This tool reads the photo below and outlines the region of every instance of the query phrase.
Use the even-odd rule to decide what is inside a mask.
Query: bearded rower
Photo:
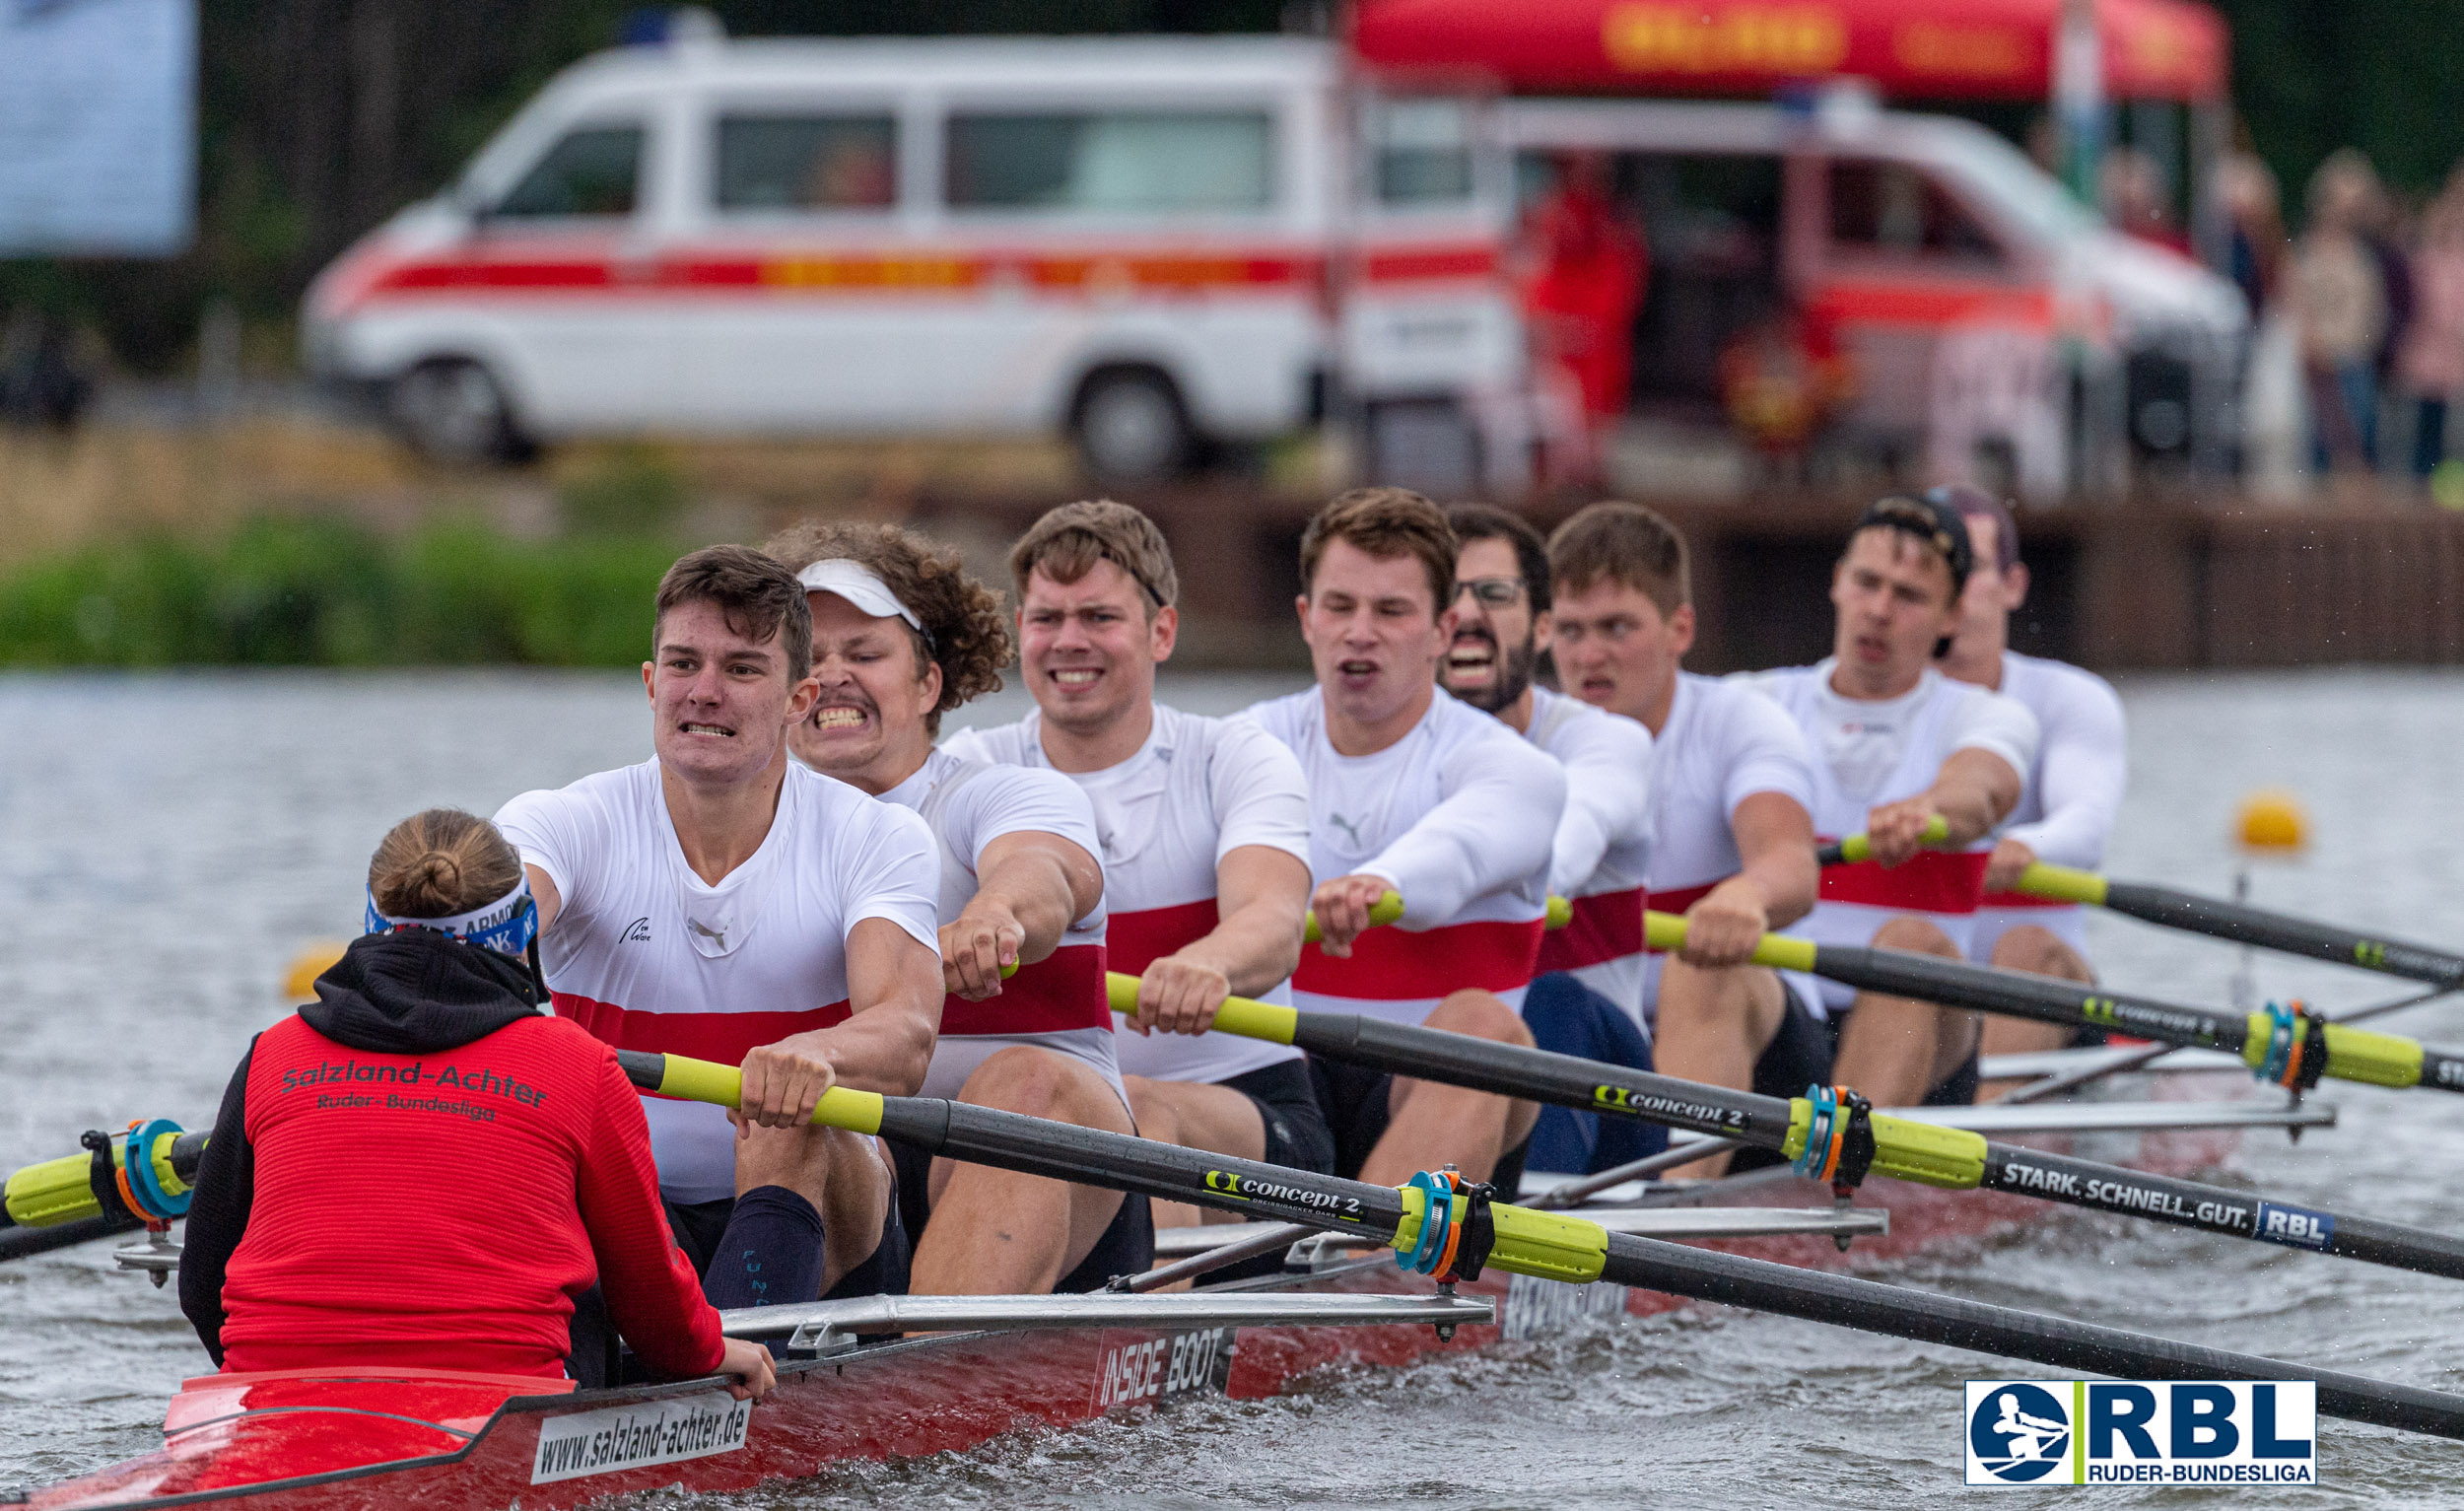
[[[1409,490],[1374,487],[1340,495],[1318,514],[1302,536],[1299,615],[1318,685],[1251,710],[1260,722],[1298,756],[1310,787],[1313,909],[1323,942],[1303,946],[1293,996],[1303,1009],[1365,1014],[1517,1044],[1533,1042],[1517,1010],[1533,978],[1543,926],[1548,861],[1566,791],[1561,767],[1496,721],[1437,689],[1436,669],[1452,641],[1456,539],[1438,506]],[[1494,1180],[1511,1194],[1537,1109],[1529,1103],[1312,1059],[1320,1099],[1335,1136],[1337,1173],[1393,1186],[1449,1162],[1471,1181]],[[1405,912],[1396,926],[1370,928],[1370,912],[1386,891],[1400,892]]]
[[[2029,571],[2019,559],[2017,522],[2005,503],[1974,487],[1958,486],[1932,491],[1964,519],[1976,562],[1962,598],[1959,630],[1939,666],[1946,676],[2003,693],[2028,707],[2041,727],[2040,746],[2020,798],[1990,857],[1970,953],[1999,967],[2086,983],[2095,980],[2086,958],[2084,907],[2049,902],[2012,890],[2022,870],[2038,861],[2088,869],[2098,869],[2127,783],[2126,731],[2120,699],[2107,681],[2075,665],[2009,651],[2009,617],[2025,602]],[[2101,1042],[2101,1033],[1995,1015],[1982,1027],[1981,1055],[2016,1054]],[[1988,1082],[1988,1095],[2005,1087]]]
[[[1142,1136],[1324,1174],[1332,1169],[1333,1141],[1298,1050],[1207,1030],[1229,995],[1288,1004],[1310,892],[1308,789],[1296,757],[1250,720],[1197,717],[1154,701],[1155,676],[1177,640],[1177,570],[1160,528],[1135,508],[1107,501],[1067,504],[1044,515],[1014,546],[1009,560],[1019,605],[1020,669],[1038,708],[1018,723],[958,732],[944,746],[953,756],[1065,773],[1092,802],[1102,851],[1110,970],[1139,977],[1138,1011],[1116,1046],[1131,1110]],[[1200,1222],[1198,1207],[1156,1202],[1158,1227]]]
[[[1751,680],[1795,718],[1814,757],[1814,824],[1825,841],[1861,831],[1870,837],[1872,859],[1826,868],[1815,909],[1789,931],[1821,944],[1875,946],[1965,958],[1995,829],[2017,805],[2039,739],[2035,721],[2023,705],[1944,676],[1932,666],[1959,625],[1959,598],[1973,563],[1965,523],[1947,504],[1895,497],[1877,502],[1860,515],[1834,573],[1830,596],[1836,612],[1834,655],[1814,665],[1756,674]],[[1882,1106],[1971,1103],[1976,1091],[1977,1015],[1908,998],[1864,993],[1825,980],[1818,991],[1827,1016],[1841,1018],[1833,1077]],[[1943,849],[1926,849],[1925,832],[1938,820],[1948,828]]]
[[[1813,772],[1803,733],[1779,707],[1743,684],[1680,669],[1695,633],[1685,542],[1658,513],[1630,503],[1592,504],[1559,526],[1547,543],[1554,585],[1553,653],[1562,686],[1586,702],[1636,721],[1651,731],[1651,850],[1646,878],[1650,907],[1687,918],[1686,947],[1675,956],[1646,955],[1641,986],[1659,1070],[1697,1081],[1789,1098],[1829,1077],[1832,1054],[1812,981],[1750,964],[1751,951],[1763,932],[1795,923],[1814,905],[1818,875],[1813,853]],[[1716,1177],[1729,1167],[1725,1152],[1676,1169],[1673,1177]]]
[[[1106,982],[1104,884],[1094,813],[1079,788],[1058,773],[971,761],[933,746],[941,716],[997,687],[1011,645],[996,594],[966,574],[957,555],[895,526],[821,521],[792,528],[766,548],[792,571],[810,598],[817,699],[790,740],[802,762],[925,820],[940,853],[939,937],[947,996],[922,1093],[1125,1134],[1137,1132],[1119,1073]],[[895,1145],[902,1207],[919,1235],[912,1281],[918,1294],[983,1294],[1089,1290],[1151,1266],[1152,1232],[1147,1199],[922,1154]]]
[[[1542,939],[1536,978],[1523,1003],[1523,1016],[1540,1048],[1649,1071],[1654,1067],[1644,1006],[1643,886],[1649,856],[1651,734],[1635,721],[1533,684],[1533,671],[1551,635],[1551,576],[1545,541],[1523,517],[1489,505],[1462,505],[1446,512],[1459,542],[1453,638],[1439,683],[1459,699],[1496,717],[1561,764],[1568,791],[1549,865],[1549,892],[1570,902],[1571,920]],[[1654,1154],[1667,1145],[1665,1129],[1552,1106],[1540,1112],[1527,1160],[1529,1169],[1584,1174]]]
[[[742,1111],[654,1097],[644,1104],[667,1216],[716,1306],[729,1308],[904,1290],[910,1254],[876,1139],[808,1125],[819,1096],[834,1084],[898,1095],[915,1094],[931,1053],[941,975],[935,949],[936,859],[924,826],[790,763],[787,730],[809,715],[817,690],[809,669],[810,630],[802,587],[773,560],[738,546],[716,546],[680,559],[662,579],[654,604],[654,658],[643,667],[653,722],[653,760],[513,799],[495,821],[519,854],[539,913],[541,961],[556,1012],[621,1049],[678,1054],[743,1068]]]

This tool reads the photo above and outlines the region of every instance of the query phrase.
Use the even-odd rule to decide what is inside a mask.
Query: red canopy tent
[[[1517,94],[1768,95],[1789,84],[1846,76],[1869,80],[1887,98],[1903,100],[2044,100],[2050,95],[2060,0],[1358,0],[1350,17],[1355,54],[1372,69],[1483,73]],[[2094,0],[2108,98],[2209,103],[2224,96],[2227,76],[2227,32],[2219,14],[2197,0]]]

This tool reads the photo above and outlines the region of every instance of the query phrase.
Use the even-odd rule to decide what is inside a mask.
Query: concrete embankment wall
[[[2139,503],[2030,513],[2021,518],[2022,553],[2036,584],[2013,636],[2018,648],[2108,669],[2464,662],[2464,515],[2409,505],[2306,511],[2260,506]],[[1827,652],[1831,622],[1826,584],[1855,505],[1793,503],[1741,507],[1664,506],[1690,540],[1700,633],[1689,664],[1711,671],[1808,661]],[[1137,499],[1166,525],[1182,567],[1190,656],[1219,665],[1291,662],[1301,654],[1292,620],[1297,541],[1310,505],[1219,486]],[[916,521],[990,546],[1016,533],[1050,500],[919,499]],[[1540,504],[1530,513],[1545,529],[1571,512],[1573,505]]]

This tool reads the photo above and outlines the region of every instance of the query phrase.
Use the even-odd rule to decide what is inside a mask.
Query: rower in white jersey
[[[541,962],[556,1010],[617,1048],[686,1055],[743,1068],[741,1112],[649,1096],[644,1104],[668,1220],[716,1306],[740,1307],[905,1290],[909,1258],[888,1164],[874,1138],[808,1126],[812,1108],[832,1084],[909,1096],[923,1083],[941,994],[934,912],[938,862],[924,824],[788,761],[787,731],[813,705],[807,601],[792,575],[759,552],[719,545],[683,558],[661,579],[654,605],[653,658],[643,666],[653,721],[651,761],[513,798],[495,820],[519,853],[539,911]],[[577,1312],[578,1339],[592,1320]]]
[[[1407,489],[1374,488],[1343,494],[1320,511],[1302,536],[1299,615],[1318,685],[1250,712],[1298,756],[1310,786],[1313,909],[1323,942],[1303,947],[1293,996],[1303,1009],[1361,1013],[1521,1045],[1533,1042],[1517,1011],[1533,977],[1543,927],[1548,862],[1566,791],[1561,768],[1503,724],[1436,688],[1436,668],[1452,638],[1455,540],[1440,509]],[[1527,1103],[1312,1059],[1321,1103],[1335,1137],[1337,1173],[1397,1186],[1418,1171],[1453,1164],[1465,1178],[1514,1191],[1536,1108]],[[1400,892],[1405,912],[1396,925],[1370,928],[1369,912],[1388,890]]]
[[[1296,1049],[1208,1030],[1228,995],[1288,1004],[1310,890],[1307,784],[1292,753],[1249,720],[1197,717],[1154,701],[1155,673],[1175,648],[1179,579],[1167,542],[1153,520],[1127,505],[1097,500],[1052,510],[1015,544],[1009,559],[1017,597],[1021,673],[1038,707],[1018,723],[956,732],[942,748],[960,757],[1062,772],[1091,799],[1102,849],[1111,970],[1139,978],[1138,1012],[1116,1043],[1131,1110],[1143,1137],[1327,1174],[1334,1147],[1303,1058]],[[1197,1224],[1201,1210],[1183,1202],[1153,1202],[1157,1227]]]
[[[1930,500],[1892,497],[1870,506],[1858,519],[1833,576],[1834,655],[1814,665],[1756,674],[1751,680],[1795,718],[1814,756],[1815,830],[1826,841],[1865,832],[1873,859],[1826,868],[1814,911],[1788,931],[1819,943],[1872,945],[1965,958],[1995,829],[2017,805],[2039,739],[2034,718],[2017,701],[1944,677],[1932,664],[1959,624],[1959,596],[1972,562],[1965,525],[1953,510]],[[1882,1106],[1970,1103],[1976,1094],[1977,1015],[1918,1000],[1864,992],[1825,981],[1819,991],[1827,1017],[1847,1016],[1838,1034],[1833,1076]],[[1926,848],[1925,831],[1938,820],[1948,827],[1943,849]]]
[[[996,687],[1011,645],[996,595],[965,573],[957,555],[896,526],[821,521],[793,527],[766,548],[794,572],[810,602],[817,696],[812,716],[790,731],[790,749],[811,767],[923,816],[940,847],[939,937],[946,989],[936,1046],[922,1093],[1126,1134],[1136,1131],[1118,1072],[1105,980],[1103,883],[1093,811],[1075,785],[1054,773],[969,761],[933,747],[940,716]],[[921,1295],[1088,1290],[1151,1265],[1152,1232],[1145,1199],[920,1154],[894,1144],[903,1211],[917,1236],[912,1288]]]
[[[1545,541],[1518,515],[1486,505],[1457,505],[1446,512],[1458,540],[1454,638],[1439,672],[1440,685],[1466,703],[1491,714],[1560,762],[1569,791],[1553,844],[1549,892],[1570,902],[1570,922],[1543,936],[1536,977],[1523,1002],[1522,1016],[1541,1049],[1643,1070],[1654,1068],[1644,1007],[1643,884],[1651,848],[1649,801],[1652,737],[1640,723],[1532,683],[1539,656],[1550,645],[1552,583]],[[1655,1154],[1667,1145],[1664,1128],[1551,1106],[1540,1112],[1526,1156],[1527,1170],[1589,1174]]]
[[[2025,601],[2029,571],[2019,559],[2018,523],[2005,503],[1974,487],[1958,486],[1931,491],[1964,518],[1977,564],[1963,592],[1960,626],[1939,667],[1948,677],[1995,690],[2028,707],[2041,727],[2038,751],[2021,796],[1992,852],[1970,952],[1998,967],[2088,983],[2096,979],[2086,957],[2085,909],[2079,904],[2052,903],[2011,890],[2021,871],[2036,861],[2097,870],[2127,783],[2126,731],[2120,699],[2107,681],[2080,667],[2008,650],[2009,618]],[[1996,1015],[1982,1027],[1981,1055],[2014,1054],[2103,1042],[2101,1030],[2069,1028]],[[1985,1083],[1989,1096],[2013,1083]]]
[[[1744,685],[1680,670],[1694,631],[1685,544],[1677,530],[1656,512],[1626,502],[1590,505],[1557,528],[1547,545],[1554,586],[1553,654],[1562,686],[1586,702],[1634,719],[1653,732],[1651,791],[1652,848],[1646,875],[1650,908],[1686,917],[1688,937],[1681,953],[1645,957],[1644,991],[1659,1070],[1697,1081],[1789,1098],[1830,1078],[1831,1043],[1817,1016],[1812,983],[1751,964],[1751,950],[1764,931],[1793,923],[1813,908],[1818,880],[1813,853],[1813,772],[1803,734],[1778,706]],[[1674,1178],[1717,1176],[1730,1167],[1725,1152],[1673,1170]]]

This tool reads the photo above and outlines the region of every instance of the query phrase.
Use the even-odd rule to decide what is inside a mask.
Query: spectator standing
[[[1555,388],[1580,405],[1578,454],[1563,461],[1551,457],[1547,469],[1555,481],[1599,483],[1607,433],[1625,412],[1631,381],[1635,319],[1642,304],[1649,266],[1648,243],[1614,196],[1609,161],[1599,153],[1576,153],[1559,160],[1556,186],[1531,209],[1523,235],[1526,263],[1531,270],[1526,299],[1539,365]]]
[[[2321,472],[2366,472],[2374,465],[2378,396],[2378,358],[2389,328],[2388,296],[2382,263],[2366,235],[2379,196],[2376,176],[2363,156],[2351,149],[2339,149],[2314,173],[2308,188],[2309,223],[2293,247],[2287,275],[2287,294],[2297,330],[2313,418],[2313,464]]]
[[[2396,375],[2399,391],[2413,406],[2413,473],[2426,479],[2445,457],[2448,406],[2464,388],[2464,167],[2460,167],[2425,211],[2412,267],[2413,317],[2398,354]]]

